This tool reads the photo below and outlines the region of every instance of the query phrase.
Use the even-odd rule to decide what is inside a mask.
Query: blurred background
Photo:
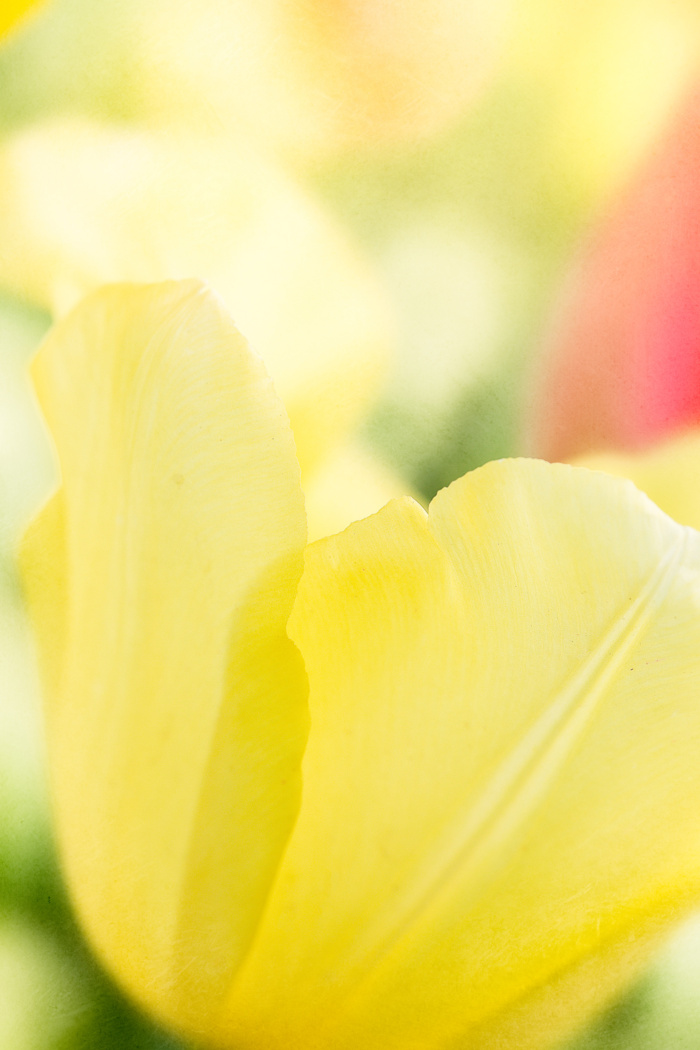
[[[700,80],[700,5],[694,0],[507,0],[403,5],[336,4],[154,0],[48,0],[14,24],[0,46],[0,1048],[10,1050],[162,1050],[179,1045],[134,1012],[91,960],[72,921],[55,858],[47,803],[37,684],[13,555],[22,529],[51,487],[55,467],[26,379],[27,363],[54,316],[89,282],[152,273],[172,257],[159,226],[145,248],[128,244],[109,254],[115,216],[132,214],[141,170],[134,158],[151,135],[180,142],[193,135],[226,143],[226,176],[251,150],[270,178],[254,226],[204,219],[205,233],[179,230],[175,205],[162,218],[169,237],[196,240],[194,258],[235,239],[241,274],[261,273],[260,307],[250,322],[260,342],[289,339],[288,370],[295,373],[316,307],[293,283],[296,255],[274,278],[290,300],[278,316],[273,295],[265,296],[264,278],[276,265],[278,242],[309,238],[296,214],[309,207],[337,247],[318,247],[308,287],[325,271],[324,252],[349,253],[383,307],[382,369],[373,370],[370,349],[343,351],[366,359],[361,412],[352,411],[352,467],[344,444],[342,476],[357,486],[358,508],[405,489],[429,500],[439,488],[488,460],[523,453],[546,403],[535,394],[552,323],[577,260],[635,183]],[[700,924],[691,922],[674,936],[637,986],[572,1045],[570,1050],[700,1048]],[[89,127],[122,143],[82,162],[69,130]],[[177,174],[195,196],[210,192],[200,173],[168,154],[164,178]],[[350,335],[362,311],[355,303],[313,338],[332,344],[334,322]],[[290,393],[289,413],[304,416],[303,398]],[[343,384],[346,366],[335,363],[332,380]],[[130,256],[122,275],[116,255]]]

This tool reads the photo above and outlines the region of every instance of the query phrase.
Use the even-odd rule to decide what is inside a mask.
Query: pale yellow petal
[[[47,689],[47,735],[59,841],[69,882],[82,921],[99,954],[130,992],[158,1016],[194,1034],[204,1028],[248,949],[299,806],[299,764],[306,736],[306,680],[300,658],[284,631],[302,567],[305,525],[299,474],[288,420],[260,361],[248,349],[216,297],[195,281],[153,286],[111,286],[91,296],[50,334],[33,369],[37,390],[56,445],[63,485],[28,534],[23,557],[30,608],[37,626]]]
[[[66,620],[68,593],[66,551],[64,492],[60,490],[53,494],[39,514],[31,522],[23,537],[22,550],[25,588],[31,600],[32,619],[38,638],[37,655],[47,700],[59,695],[66,642]]]
[[[0,281],[15,292],[60,314],[101,283],[113,281],[153,281],[194,277],[205,280],[222,295],[239,328],[262,358],[288,411],[303,466],[312,466],[354,423],[374,393],[385,369],[392,338],[389,310],[380,287],[369,268],[317,204],[284,175],[239,140],[211,136],[154,134],[87,123],[62,122],[25,131],[0,151]]]
[[[610,452],[582,457],[577,461],[580,465],[621,477],[629,478],[667,514],[680,523],[700,530],[700,431],[689,430],[638,453],[624,453]]]
[[[303,768],[303,805],[255,946],[231,992],[219,1029],[221,1045],[270,1050],[379,1050],[544,1047],[620,986],[645,944],[700,892],[700,535],[673,523],[630,485],[600,474],[530,461],[505,461],[483,468],[440,493],[427,515],[411,501],[392,503],[377,515],[311,547],[289,630],[303,653],[310,680],[311,731]]]
[[[310,541],[341,531],[353,522],[375,513],[391,500],[410,493],[411,486],[358,442],[347,442],[306,478],[304,487]]]

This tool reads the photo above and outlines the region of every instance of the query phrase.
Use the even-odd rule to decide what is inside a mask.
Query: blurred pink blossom
[[[528,451],[549,460],[569,459],[582,453],[610,448],[639,449],[666,435],[700,422],[700,85],[696,87],[646,163],[613,206],[583,252],[570,278],[550,332],[529,408]]]

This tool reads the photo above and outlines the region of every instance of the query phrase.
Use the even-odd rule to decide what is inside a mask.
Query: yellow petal
[[[433,501],[429,517],[410,500],[391,504],[375,516],[311,547],[289,629],[306,662],[310,685],[311,732],[303,766],[303,805],[256,942],[232,990],[218,1033],[222,1045],[271,1050],[392,1050],[470,1047],[544,1047],[617,988],[649,939],[700,892],[700,614],[700,535],[669,520],[630,484],[572,467],[519,461],[494,463],[453,484]]]
[[[629,478],[667,514],[680,523],[700,530],[700,431],[690,430],[638,453],[624,454],[613,452],[584,456],[578,462],[583,466],[621,477]]]
[[[375,513],[388,502],[407,493],[410,486],[357,442],[347,442],[305,480],[305,496],[309,539],[314,540],[341,531],[353,522]]]
[[[22,551],[25,585],[31,601],[32,618],[38,633],[39,644],[37,654],[41,676],[47,698],[57,696],[59,692],[66,644],[66,615],[68,595],[66,552],[66,523],[63,491],[59,489],[50,498],[40,513],[30,524],[24,535]]]
[[[311,466],[353,425],[377,387],[388,357],[391,335],[388,306],[372,274],[324,212],[292,182],[238,140],[198,136],[166,136],[83,123],[63,122],[27,131],[11,141],[0,155],[0,281],[15,292],[60,314],[101,283],[113,281],[153,281],[197,277],[209,282],[222,296],[242,332],[261,356],[289,413],[302,466]]]
[[[39,632],[47,689],[47,733],[60,846],[79,914],[97,950],[127,988],[160,1017],[195,1035],[213,1011],[249,947],[299,805],[299,766],[306,735],[306,680],[299,656],[284,631],[301,570],[306,523],[289,421],[260,362],[249,350],[216,298],[196,281],[156,286],[111,286],[94,294],[51,333],[34,368],[36,387],[57,448],[63,486],[28,533],[23,560],[30,605]]]

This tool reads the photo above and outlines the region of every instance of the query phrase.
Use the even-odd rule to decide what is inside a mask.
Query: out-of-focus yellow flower
[[[0,6],[0,36],[4,36],[31,8],[37,6],[37,0],[4,0]]]
[[[85,121],[62,121],[28,130],[8,142],[0,153],[0,285],[59,316],[90,290],[110,281],[147,281],[198,276],[217,289],[270,372],[290,416],[309,503],[309,525],[315,539],[379,508],[400,490],[399,482],[348,437],[378,388],[390,356],[394,330],[389,303],[371,269],[322,209],[275,166],[265,161],[244,141],[189,134],[177,136],[114,128]]]
[[[311,471],[352,428],[370,401],[384,373],[392,342],[391,314],[379,282],[323,210],[277,168],[264,161],[244,143],[219,137],[158,135],[80,122],[62,122],[30,130],[9,141],[0,154],[0,284],[59,315],[92,289],[109,281],[154,281],[195,276],[211,284],[223,296],[238,325],[263,358],[290,416],[303,471]]]
[[[211,119],[211,114],[264,140],[265,145],[298,156],[318,155],[343,146],[416,138],[436,130],[463,110],[492,69],[502,43],[511,0],[348,0],[200,0],[196,5],[186,0],[155,1],[142,12],[139,26],[143,58],[143,94],[167,119]]]
[[[649,148],[696,75],[700,53],[700,10],[694,0],[614,0],[608,3],[564,5],[558,0],[532,0],[515,6],[510,69],[520,68],[528,78],[537,78],[543,91],[548,91],[551,162],[566,181],[566,194],[571,194],[587,212],[618,191]]]
[[[576,462],[590,469],[597,469],[616,476],[630,479],[658,505],[663,511],[679,523],[700,530],[700,432],[696,428],[687,430],[641,451],[633,452],[608,451],[581,457]]]
[[[196,282],[148,287],[112,286],[94,294],[51,333],[34,368],[36,385],[60,460],[61,487],[29,530],[22,560],[46,687],[47,730],[58,831],[67,877],[85,929],[100,956],[134,997],[162,1020],[208,1045],[255,1050],[403,1050],[407,1047],[542,1048],[566,1033],[626,980],[667,924],[688,908],[700,890],[700,535],[669,520],[628,482],[565,466],[526,461],[495,462],[443,490],[427,513],[407,498],[305,550],[304,511],[291,431],[273,387],[217,300]]]

